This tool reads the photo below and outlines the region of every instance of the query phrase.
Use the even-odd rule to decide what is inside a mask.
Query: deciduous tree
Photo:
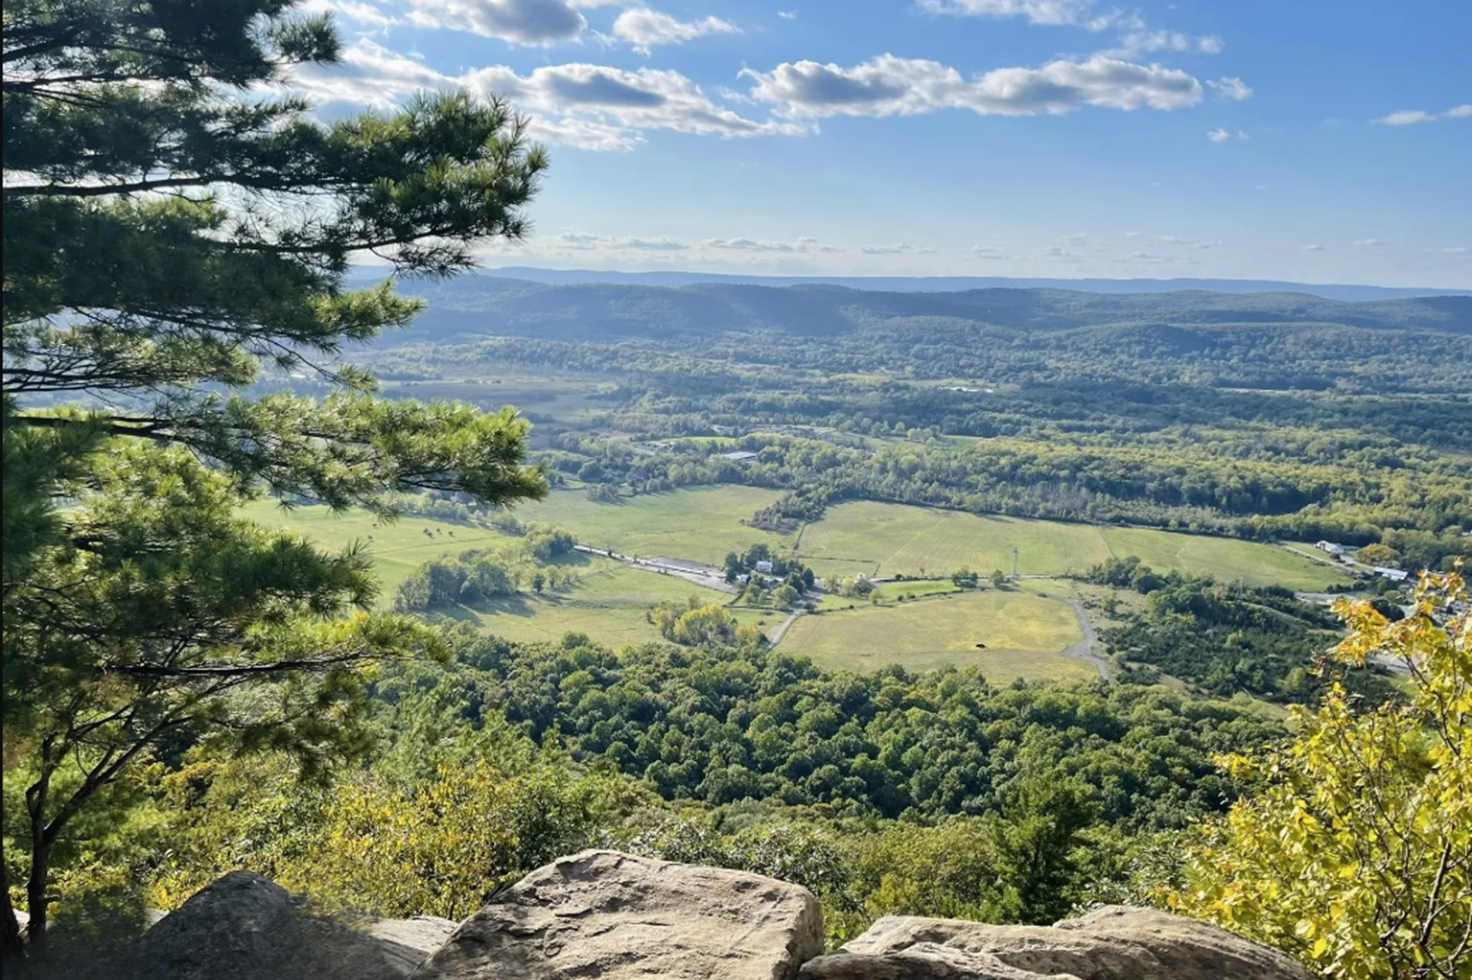
[[[1415,688],[1408,698],[1364,711],[1340,685],[1332,686],[1317,711],[1297,710],[1295,739],[1264,759],[1230,758],[1232,774],[1261,780],[1261,792],[1236,804],[1194,856],[1191,885],[1174,896],[1176,906],[1293,952],[1328,977],[1350,980],[1460,980],[1472,966],[1472,623],[1464,580],[1454,574],[1421,584],[1412,614],[1393,624],[1366,603],[1340,604],[1353,633],[1336,651],[1338,658],[1361,664],[1370,656],[1395,658],[1410,673]]]

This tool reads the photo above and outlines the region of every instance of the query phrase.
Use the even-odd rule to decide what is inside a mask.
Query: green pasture
[[[244,515],[267,527],[288,530],[302,535],[328,548],[342,548],[356,541],[364,543],[372,558],[382,586],[381,602],[391,602],[395,588],[425,561],[467,550],[512,546],[517,539],[493,530],[406,515],[395,522],[384,524],[364,510],[353,510],[338,514],[323,506],[308,506],[283,509],[274,502],[258,501],[243,508]]]
[[[666,598],[684,600],[694,593],[707,603],[725,604],[731,598],[728,594],[697,586],[675,576],[665,576],[596,558],[597,570],[584,574],[583,580],[566,593],[535,595],[528,592],[459,609],[449,616],[475,622],[485,631],[513,641],[558,640],[567,632],[583,632],[595,641],[613,648],[662,641],[657,629],[646,620],[647,611]]]
[[[1222,581],[1243,581],[1255,585],[1279,584],[1296,589],[1316,589],[1347,580],[1336,569],[1313,562],[1280,546],[1147,529],[1105,527],[960,512],[859,500],[830,507],[822,520],[805,526],[801,534],[798,553],[819,575],[945,575],[965,565],[985,576],[998,567],[1011,574],[1015,547],[1022,575],[1057,575],[1082,571],[1109,558],[1136,555],[1157,570],[1211,575]]]
[[[760,541],[780,550],[790,546],[790,537],[757,530],[739,523],[781,497],[780,491],[731,485],[723,485],[655,494],[641,494],[610,503],[594,503],[581,491],[554,491],[547,500],[519,505],[513,513],[524,522],[553,522],[570,530],[582,544],[639,557],[663,556],[720,565],[728,551],[741,551]]]
[[[1022,591],[988,589],[875,606],[857,601],[854,608],[799,616],[777,647],[784,654],[803,655],[828,668],[864,671],[895,662],[917,670],[944,664],[975,665],[1000,684],[1019,677],[1030,680],[1087,679],[1098,675],[1088,664],[1058,655],[1082,639],[1074,612],[1065,602]]]

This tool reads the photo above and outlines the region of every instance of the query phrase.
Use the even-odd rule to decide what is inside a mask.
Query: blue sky
[[[534,232],[527,242],[487,250],[484,264],[632,270],[675,269],[772,274],[1260,278],[1472,289],[1472,0],[1183,0],[1116,5],[1103,0],[890,0],[762,4],[716,0],[306,0],[306,10],[333,10],[346,41],[345,64],[298,78],[326,112],[394,105],[416,89],[460,86],[507,95],[551,150],[552,168],[533,208]]]

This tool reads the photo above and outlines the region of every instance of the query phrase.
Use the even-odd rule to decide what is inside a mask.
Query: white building
[[[1333,542],[1322,540],[1316,543],[1315,547],[1320,550],[1332,555],[1341,556],[1348,554],[1349,550],[1343,546]]]
[[[771,561],[763,560],[756,561],[756,571],[760,573],[771,574],[773,569],[773,564]]]

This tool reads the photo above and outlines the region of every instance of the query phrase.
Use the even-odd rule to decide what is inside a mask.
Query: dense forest
[[[1466,550],[1465,532],[1472,528],[1472,484],[1466,464],[1472,438],[1472,298],[1451,296],[1346,303],[1293,294],[1236,295],[1187,292],[1114,297],[1043,289],[899,294],[826,287],[548,285],[481,277],[431,288],[436,312],[368,358],[386,376],[404,379],[404,392],[434,392],[437,380],[476,376],[470,365],[606,379],[590,411],[575,419],[526,410],[556,472],[638,492],[709,482],[740,482],[795,491],[776,518],[812,519],[832,500],[862,498],[1060,519],[1136,523],[1253,538],[1385,543],[1416,567],[1440,568]],[[754,465],[733,466],[706,437],[733,434],[738,448],[760,454]],[[651,439],[664,444],[653,456],[636,446]],[[492,407],[495,396],[455,389]]]

